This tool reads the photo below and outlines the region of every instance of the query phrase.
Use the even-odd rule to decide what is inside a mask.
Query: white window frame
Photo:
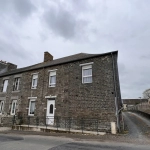
[[[20,82],[20,77],[16,77],[14,80],[13,91],[18,91],[19,90]]]
[[[30,99],[29,103],[28,116],[34,116],[34,114],[31,114],[30,113],[31,102],[36,102],[36,99],[32,99],[34,98]],[[35,108],[34,106],[34,113],[35,113],[36,106]]]
[[[32,82],[31,89],[36,89],[37,88],[38,80],[38,73],[34,73],[33,75],[32,73]],[[34,80],[37,80],[37,84],[35,86],[34,84]]]
[[[92,73],[91,75],[84,76],[83,74],[84,70],[92,69],[92,65],[85,65],[83,66],[82,67],[82,84],[91,83],[93,82],[93,80],[92,78],[92,82],[84,82],[84,78],[88,77],[92,77]]]
[[[3,112],[4,106],[4,101],[0,101],[0,116]]]
[[[2,92],[7,92],[8,83],[8,79],[4,79],[6,80],[3,80],[3,83]],[[6,83],[6,81],[7,81],[7,82]]]
[[[12,100],[11,109],[11,115],[15,115],[16,113],[17,100]],[[13,105],[15,102],[15,108],[13,113]]]
[[[51,83],[51,77],[55,76],[56,79],[56,70],[53,70],[49,72],[49,87],[56,87],[56,81],[55,79],[55,83]]]

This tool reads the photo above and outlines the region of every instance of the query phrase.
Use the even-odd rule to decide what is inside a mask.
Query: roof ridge
[[[111,51],[113,52],[109,52],[100,54],[93,54],[83,53],[79,53],[72,55],[71,55],[64,57],[52,60],[53,61],[43,62],[33,65],[29,66],[20,68],[4,73],[0,74],[0,77],[9,75],[14,74],[20,73],[32,70],[34,70],[47,67],[51,66],[58,65],[62,64],[76,61],[86,59],[95,57],[102,56],[114,53],[117,53],[118,55],[118,51]]]

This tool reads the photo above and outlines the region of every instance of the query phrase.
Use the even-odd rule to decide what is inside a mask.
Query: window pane
[[[19,90],[20,78],[17,78],[16,90]]]
[[[37,79],[35,79],[34,82],[34,86],[37,86]]]
[[[50,87],[51,86],[55,86],[56,82],[56,71],[52,71],[51,73],[50,71],[49,82]]]
[[[12,101],[11,114],[11,115],[15,115],[16,105],[16,100],[15,100],[13,101]]]
[[[12,114],[14,114],[15,110],[15,102],[13,102],[12,107]]]
[[[31,101],[30,104],[30,114],[34,114],[35,108],[35,101]]]
[[[16,77],[14,81],[14,86],[13,91],[17,90],[16,89]]]
[[[37,79],[33,79],[32,82],[32,87],[36,87],[37,85]]]
[[[6,92],[7,91],[8,81],[9,80],[5,80],[4,83],[3,88],[3,92]]]
[[[56,75],[56,71],[51,71],[50,74],[50,76],[55,76]]]
[[[92,68],[88,69],[84,69],[83,72],[83,76],[93,75],[92,74]]]
[[[38,74],[34,74],[33,77],[33,79],[37,79],[38,78]]]
[[[14,85],[14,90],[13,88],[14,91],[19,90],[19,88],[20,78],[15,78]]]
[[[53,114],[53,104],[51,104],[50,107],[50,114]]]
[[[4,106],[3,101],[1,101],[0,104],[0,113],[2,113],[3,109],[3,104]]]
[[[83,83],[92,83],[92,77],[83,77]]]
[[[34,74],[32,77],[32,87],[37,87],[38,75],[39,74]]]
[[[57,83],[56,82],[56,76],[51,76],[50,79],[50,85],[53,84]]]

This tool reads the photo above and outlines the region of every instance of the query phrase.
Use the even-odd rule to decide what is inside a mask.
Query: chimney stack
[[[53,56],[48,52],[44,52],[44,62],[52,61],[53,60]]]
[[[3,73],[16,69],[17,69],[17,65],[4,61],[1,60],[0,63],[0,74]]]
[[[12,70],[17,69],[17,65],[13,64],[8,62],[7,65],[7,67],[8,71]]]

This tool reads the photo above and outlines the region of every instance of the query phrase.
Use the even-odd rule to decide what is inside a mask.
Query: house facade
[[[62,118],[66,117],[75,118],[98,118],[101,126],[105,126],[109,130],[111,122],[116,122],[116,128],[120,130],[122,118],[121,112],[122,106],[119,81],[118,67],[117,63],[118,51],[111,52],[102,54],[88,54],[82,53],[58,59],[54,60],[52,55],[47,52],[44,53],[44,62],[31,66],[23,68],[17,69],[11,69],[7,71],[0,74],[0,83],[1,87],[0,96],[0,116],[1,124],[5,125],[9,125],[14,115],[20,115],[24,118],[28,117],[33,118],[37,117],[41,118],[40,122],[41,124],[54,125],[54,119],[56,116]]]

